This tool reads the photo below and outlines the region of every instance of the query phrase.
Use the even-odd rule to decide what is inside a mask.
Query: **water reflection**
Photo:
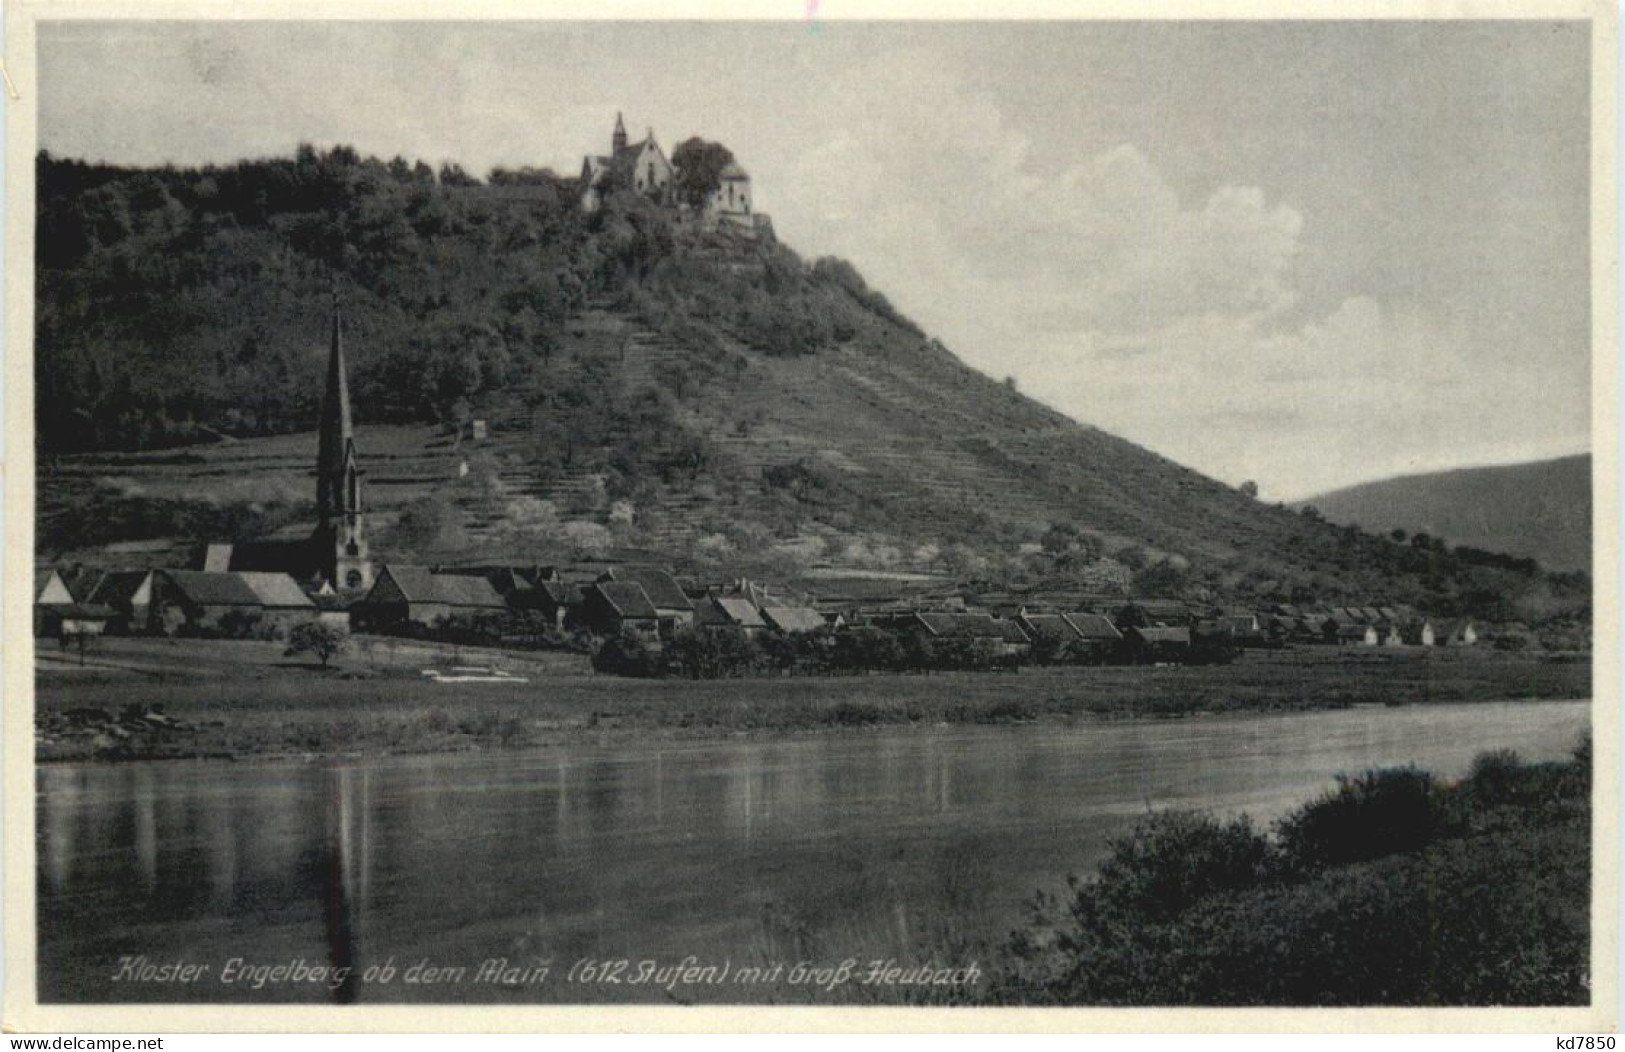
[[[49,1000],[566,1000],[580,994],[561,987],[375,987],[354,981],[368,965],[422,959],[472,968],[493,955],[524,965],[588,955],[671,956],[760,952],[774,945],[837,953],[878,942],[900,946],[949,924],[997,935],[1018,921],[1030,894],[1083,870],[1148,807],[1206,806],[1269,818],[1298,803],[1340,771],[1411,761],[1444,774],[1463,773],[1476,750],[1510,745],[1529,759],[1564,756],[1588,721],[1585,704],[1553,703],[1383,710],[1226,720],[1007,728],[952,728],[787,740],[655,745],[330,764],[49,766],[38,771],[38,887],[42,996]],[[111,982],[120,955],[216,964],[236,955],[269,964],[297,959],[351,969],[351,982],[328,986],[161,986]]]

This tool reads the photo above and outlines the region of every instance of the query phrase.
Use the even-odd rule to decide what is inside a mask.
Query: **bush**
[[[717,630],[686,630],[678,632],[665,646],[663,670],[666,674],[694,679],[710,679],[748,676],[761,665],[761,649],[741,631],[735,628]]]
[[[1116,843],[1092,882],[1073,882],[1070,902],[1039,895],[1030,927],[1013,935],[992,992],[996,1000],[1024,1003],[1238,1005],[1583,1005],[1589,998],[1589,798],[1575,776],[1589,765],[1584,744],[1570,764],[1519,765],[1510,752],[1485,753],[1461,788],[1436,787],[1426,773],[1410,768],[1373,771],[1306,805],[1277,826],[1281,844],[1274,848],[1242,820],[1174,813],[1154,815]],[[1518,786],[1510,805],[1493,804],[1478,788],[1494,784]],[[1471,830],[1438,819],[1441,804],[1472,817]]]
[[[1432,775],[1411,766],[1370,771],[1356,777],[1339,776],[1338,788],[1292,813],[1278,824],[1277,831],[1287,864],[1307,870],[1346,864],[1419,849],[1440,832]]]
[[[1209,896],[1225,896],[1252,888],[1270,867],[1270,847],[1245,818],[1224,821],[1195,812],[1160,812],[1141,821],[1130,835],[1114,842],[1094,881],[1072,883],[1074,898],[1064,906],[1042,895],[1036,904],[1034,929],[1016,933],[1008,947],[1011,964],[1006,984],[1015,988],[1016,999],[1028,1002],[1051,1000],[1072,1004],[1148,1004],[1178,1002],[1182,996],[1168,984],[1182,972],[1177,949],[1179,918]]]
[[[1100,878],[1092,892],[1102,916],[1116,914],[1131,915],[1143,921],[1162,922],[1173,918],[1201,897],[1251,887],[1268,869],[1270,853],[1268,844],[1245,817],[1222,821],[1208,814],[1172,811],[1153,814],[1140,822],[1130,835],[1113,842],[1110,856],[1100,865]]]
[[[621,635],[605,639],[592,656],[592,664],[595,671],[617,675],[639,677],[653,677],[661,675],[664,669],[660,661],[661,653],[635,636]]]
[[[1467,786],[1476,798],[1486,804],[1492,805],[1510,802],[1515,796],[1520,781],[1522,762],[1515,750],[1501,749],[1477,754],[1471,766]]]

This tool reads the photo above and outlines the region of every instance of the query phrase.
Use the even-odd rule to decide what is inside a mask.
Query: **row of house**
[[[1206,640],[1238,647],[1317,643],[1356,646],[1469,646],[1478,643],[1481,631],[1472,621],[1436,622],[1404,606],[1355,606],[1313,609],[1280,604],[1264,609],[1198,608],[1173,599],[1101,599],[1083,610],[1053,612],[1019,605],[990,609],[820,608],[805,598],[777,594],[750,580],[727,581],[690,591],[663,569],[591,565],[566,568],[495,566],[427,567],[386,563],[361,597],[341,598],[327,586],[303,587],[286,573],[163,569],[130,571],[44,570],[35,576],[35,630],[40,635],[153,634],[252,634],[279,637],[301,621],[330,621],[365,631],[392,631],[411,624],[430,629],[453,620],[527,612],[557,632],[585,631],[599,636],[632,635],[656,644],[682,630],[736,630],[748,636],[866,625],[932,640],[979,640],[1003,658],[1066,651],[1078,660],[1171,660]]]
[[[1337,644],[1355,646],[1470,646],[1479,642],[1481,631],[1471,619],[1441,620],[1428,618],[1405,604],[1312,608],[1277,603],[1262,609],[1222,607],[1200,608],[1177,600],[1157,599],[1102,599],[1090,608],[1105,612],[1118,627],[1187,628],[1198,636],[1221,635],[1244,647],[1259,646]]]
[[[268,636],[283,636],[296,624],[312,621],[348,622],[348,614],[331,593],[310,595],[286,573],[239,571],[204,571],[169,569],[100,572],[81,569],[66,570],[46,569],[35,574],[34,628],[37,635],[62,637],[113,634],[243,633],[250,628]]]
[[[567,569],[552,567],[458,567],[430,568],[387,564],[380,571],[373,587],[352,609],[352,619],[358,628],[385,630],[409,622],[429,627],[454,617],[476,617],[507,612],[536,614],[548,626],[560,632],[581,630],[602,636],[629,635],[652,641],[667,639],[680,630],[738,629],[750,637],[767,631],[789,632],[814,630],[831,623],[817,610],[797,598],[774,595],[753,582],[739,581],[706,588],[692,595],[667,570],[608,566]]]

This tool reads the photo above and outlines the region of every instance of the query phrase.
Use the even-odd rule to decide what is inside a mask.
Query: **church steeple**
[[[331,343],[320,422],[318,453],[317,506],[324,518],[357,509],[349,506],[346,467],[354,451],[353,431],[342,337],[342,324],[336,283],[332,295]]]
[[[612,158],[627,147],[627,135],[621,113],[618,111],[612,138]]]
[[[371,567],[364,535],[360,477],[352,422],[338,293],[336,281],[333,288],[331,343],[321,414],[317,458],[317,502],[319,522],[314,540],[318,548],[322,572],[335,588],[354,591],[371,585]]]

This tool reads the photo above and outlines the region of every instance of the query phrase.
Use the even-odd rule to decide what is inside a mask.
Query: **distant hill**
[[[302,148],[296,156],[207,169],[123,170],[40,157],[37,338],[38,550],[42,558],[119,565],[173,565],[195,542],[298,532],[312,515],[315,412],[322,386],[331,281],[340,287],[373,553],[382,560],[546,563],[598,557],[654,560],[711,581],[746,572],[828,593],[856,593],[850,570],[917,587],[1036,588],[1238,599],[1401,601],[1443,613],[1548,612],[1585,600],[1584,589],[1506,562],[1399,543],[1264,502],[1042,405],[970,367],[900,314],[844,260],[805,260],[770,236],[706,232],[627,190],[609,194],[598,213],[582,215],[574,181],[539,172],[482,185],[464,173]]]
[[[1591,457],[1585,454],[1514,465],[1463,469],[1401,477],[1340,489],[1306,500],[1334,523],[1355,523],[1376,533],[1402,529],[1409,533],[1424,532],[1456,544],[1534,558],[1547,568],[1562,570],[1591,568]]]

